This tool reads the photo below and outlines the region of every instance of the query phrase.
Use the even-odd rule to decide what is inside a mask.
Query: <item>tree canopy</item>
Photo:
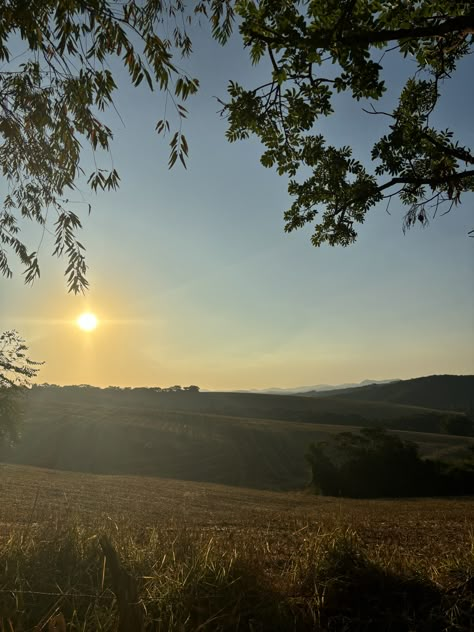
[[[464,192],[474,190],[474,153],[447,129],[437,129],[432,121],[441,94],[461,58],[473,52],[474,10],[472,2],[440,0],[382,2],[378,0],[309,0],[303,1],[247,0],[238,3],[238,12],[241,17],[240,32],[255,64],[267,55],[272,71],[264,85],[248,88],[230,82],[230,100],[223,108],[229,119],[228,139],[232,141],[255,134],[266,147],[260,162],[289,178],[289,192],[295,201],[285,215],[287,232],[314,222],[313,244],[348,245],[357,238],[357,225],[364,221],[367,211],[376,204],[397,197],[407,208],[403,227],[428,223],[430,214],[443,206],[446,211],[459,203]],[[336,93],[347,92],[357,101],[362,101],[368,116],[381,116],[387,119],[387,131],[374,145],[363,160],[355,159],[352,146],[336,147],[318,131],[318,120],[334,113]],[[391,76],[383,72],[388,53],[415,61],[414,71],[407,81],[393,111],[381,111],[373,105],[383,96]]]
[[[116,189],[121,178],[111,163],[108,168],[101,164],[113,138],[113,130],[103,123],[100,116],[107,108],[114,107],[113,97],[118,84],[109,66],[111,58],[118,58],[128,73],[134,87],[144,82],[150,90],[158,89],[166,93],[174,107],[176,132],[172,128],[168,117],[158,121],[156,127],[159,133],[171,133],[169,167],[179,161],[185,164],[189,149],[181,124],[186,115],[184,101],[198,89],[198,80],[190,76],[176,64],[175,58],[191,54],[191,41],[186,30],[192,13],[209,15],[214,25],[213,31],[215,38],[224,38],[231,20],[230,0],[201,0],[193,4],[191,13],[182,0],[152,0],[119,2],[115,0],[33,0],[28,3],[12,0],[0,6],[0,99],[0,168],[8,189],[0,211],[0,273],[8,277],[12,275],[9,257],[13,251],[23,265],[26,281],[31,282],[40,275],[38,249],[30,250],[21,238],[20,219],[32,220],[48,231],[48,222],[54,223],[55,255],[66,257],[66,278],[69,291],[78,292],[88,288],[83,244],[76,238],[82,219],[71,208],[69,197],[84,180],[93,191]],[[87,146],[93,152],[96,168],[90,173],[85,173],[80,163]],[[12,54],[25,47],[26,53]]]
[[[32,361],[27,354],[28,349],[24,341],[16,331],[12,330],[0,334],[0,443],[5,439],[12,441],[17,438],[17,421],[20,410],[18,404],[18,395],[25,386],[29,385],[31,379],[36,376],[41,363]]]
[[[327,495],[366,498],[375,497],[393,497],[435,495],[458,495],[471,494],[474,488],[474,463],[471,449],[466,449],[466,459],[455,463],[420,458],[417,444],[402,439],[382,428],[361,428],[359,433],[347,432],[331,435],[327,441],[321,441],[311,445],[306,457],[311,469],[311,484],[317,492]]]
[[[210,19],[213,37],[225,45],[235,22],[255,64],[268,57],[270,70],[267,81],[257,87],[243,87],[229,79],[229,98],[221,111],[228,119],[227,139],[234,141],[256,135],[264,145],[262,164],[289,178],[289,191],[294,200],[285,215],[287,232],[314,223],[313,244],[348,245],[356,239],[357,228],[373,205],[397,197],[407,209],[403,226],[428,223],[430,213],[445,205],[446,210],[459,203],[464,192],[474,190],[474,154],[448,129],[437,129],[432,121],[441,94],[460,59],[472,52],[474,25],[473,3],[444,0],[381,2],[377,0],[201,0],[187,3],[183,0],[33,0],[27,3],[11,0],[0,6],[0,167],[7,189],[0,212],[0,274],[12,276],[11,255],[19,257],[28,283],[40,276],[39,251],[25,244],[19,227],[25,218],[55,232],[54,255],[65,256],[67,288],[76,293],[87,288],[84,248],[78,237],[82,217],[69,204],[69,195],[86,183],[93,190],[117,188],[121,179],[112,164],[102,165],[113,138],[113,130],[102,122],[101,113],[113,106],[117,81],[108,64],[111,58],[118,58],[136,87],[143,82],[151,90],[163,90],[174,105],[175,120],[165,116],[156,123],[157,132],[171,135],[169,167],[186,161],[188,146],[182,127],[186,99],[198,90],[198,79],[188,75],[175,60],[192,53],[189,25],[197,17]],[[363,160],[355,157],[352,146],[336,147],[318,131],[318,120],[334,113],[336,94],[347,91],[371,115],[387,119],[387,130]],[[375,104],[383,95],[390,78],[383,73],[387,53],[415,60],[415,71],[407,81],[393,111],[379,111]],[[82,160],[87,147],[95,154],[96,168],[85,174]],[[26,45],[26,54],[14,54]]]

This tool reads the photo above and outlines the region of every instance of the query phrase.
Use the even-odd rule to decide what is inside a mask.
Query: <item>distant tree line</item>
[[[451,463],[435,459],[423,459],[416,444],[404,440],[380,428],[364,428],[358,433],[348,432],[338,433],[329,440],[312,444],[306,456],[311,468],[311,485],[315,490],[323,495],[364,498],[450,495],[465,495],[474,494],[474,446],[470,446],[466,451],[466,458],[462,461]]]
[[[44,383],[37,385],[33,385],[33,389],[45,389],[43,388],[68,390],[73,389],[86,389],[92,391],[111,391],[118,392],[151,393],[196,393],[200,392],[200,387],[195,385],[184,386],[176,385],[168,387],[160,387],[156,386],[152,387],[128,387],[110,386],[103,388],[85,384],[62,386],[55,384]]]

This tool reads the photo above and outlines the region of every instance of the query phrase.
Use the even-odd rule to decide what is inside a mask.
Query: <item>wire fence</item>
[[[45,596],[60,597],[85,598],[99,600],[105,599],[112,600],[116,599],[116,597],[112,592],[108,591],[101,594],[90,594],[78,592],[56,592],[42,591],[26,590],[15,588],[0,588],[0,594],[23,595],[30,595]]]

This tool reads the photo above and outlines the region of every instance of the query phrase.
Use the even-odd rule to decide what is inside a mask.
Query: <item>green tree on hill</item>
[[[443,420],[441,424],[441,432],[454,435],[463,436],[474,436],[474,421],[467,416],[457,415],[447,415]]]
[[[423,478],[423,463],[420,458],[416,444],[405,441],[381,428],[364,428],[359,433],[345,432],[337,434],[329,443],[320,443],[311,446],[307,458],[310,464],[312,473],[312,483],[323,495],[339,495],[353,497],[369,497],[415,495],[421,491],[419,484]]]
[[[474,469],[468,460],[463,464],[455,464],[421,458],[416,444],[402,439],[382,428],[363,428],[359,433],[345,432],[334,435],[329,441],[312,444],[306,457],[311,469],[311,483],[314,489],[324,495],[366,498],[435,495],[454,495],[474,493]]]
[[[467,458],[464,463],[450,463],[432,459],[421,459],[417,445],[409,441],[405,441],[381,428],[363,428],[359,433],[343,432],[335,435],[328,441],[322,441],[311,445],[306,456],[311,469],[311,485],[317,492],[327,496],[344,496],[352,498],[366,498],[389,497],[474,494],[474,470],[472,458]]]

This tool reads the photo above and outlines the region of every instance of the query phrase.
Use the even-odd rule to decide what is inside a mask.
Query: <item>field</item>
[[[136,583],[146,630],[417,630],[469,630],[474,622],[474,542],[473,538],[474,504],[470,499],[431,499],[359,501],[317,497],[305,492],[276,492],[156,478],[81,474],[4,464],[0,470],[2,507],[0,521],[0,618],[6,630],[46,629],[53,615],[63,616],[69,630],[116,630],[117,604],[111,589],[113,581],[98,541],[106,533]]]
[[[310,443],[322,439],[335,432],[353,430],[372,421],[424,415],[433,425],[442,412],[399,405],[365,402],[354,403],[334,398],[315,399],[304,397],[274,396],[224,393],[164,394],[106,391],[95,389],[38,389],[27,403],[21,441],[15,449],[0,449],[0,461],[58,469],[107,474],[146,475],[275,490],[301,489],[308,483],[309,473],[304,457]],[[402,436],[418,443],[425,456],[454,456],[462,451],[472,439],[436,433],[400,431]]]
[[[434,432],[393,431],[417,444],[424,456],[454,458],[463,454],[474,439],[439,433],[443,417],[459,413],[397,403],[350,401],[346,399],[223,393],[156,393],[150,389],[36,388],[27,395],[19,445],[0,450],[0,632],[307,632],[437,632],[474,630],[474,502],[470,499],[354,500],[314,496],[306,487],[310,475],[304,457],[309,443],[378,422],[389,428],[398,423],[419,423]]]

